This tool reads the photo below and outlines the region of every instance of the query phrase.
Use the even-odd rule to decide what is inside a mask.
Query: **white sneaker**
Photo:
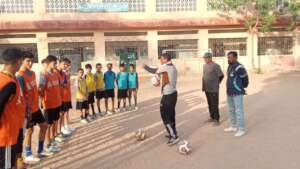
[[[61,150],[62,149],[57,147],[51,146],[46,150],[53,153],[60,152]]]
[[[67,126],[66,130],[70,131],[72,134],[76,129],[68,127]]]
[[[112,115],[113,113],[111,111],[107,111],[106,115],[107,114],[108,115]]]
[[[115,109],[115,112],[118,113],[120,112],[120,109]]]
[[[61,131],[64,135],[70,136],[72,133],[72,132],[66,129],[65,129]]]
[[[239,131],[233,136],[238,137],[240,137],[246,134],[246,132],[241,130],[237,130]]]
[[[138,109],[137,105],[135,108],[134,106],[134,110],[137,111]]]
[[[228,127],[230,128],[225,128],[224,131],[227,132],[236,132],[238,129],[235,127]]]
[[[34,157],[33,155],[29,155],[31,156],[28,156],[24,158],[24,162],[27,163],[31,164],[32,163],[36,163],[40,161],[40,158]]]
[[[88,124],[89,123],[87,119],[82,119],[81,118],[80,123],[84,124]]]
[[[41,158],[52,156],[54,153],[49,151],[44,151],[40,153],[37,155]]]

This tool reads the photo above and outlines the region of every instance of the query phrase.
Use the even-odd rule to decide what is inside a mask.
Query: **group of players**
[[[40,73],[38,83],[36,74],[32,69],[34,61],[34,56],[32,53],[15,48],[9,48],[4,51],[0,57],[1,61],[4,66],[0,73],[0,168],[23,168],[24,164],[30,164],[39,162],[41,158],[52,156],[55,153],[62,150],[58,145],[62,144],[75,130],[69,127],[69,111],[72,107],[71,62],[68,58],[63,58],[59,59],[55,56],[51,55],[42,60],[43,69]],[[85,65],[86,72],[80,67],[77,72],[76,89],[76,109],[80,114],[81,118],[80,122],[85,124],[100,116],[109,115],[117,112],[138,109],[137,104],[138,78],[134,65],[130,65],[129,72],[126,72],[126,64],[120,64],[120,72],[116,75],[112,70],[112,64],[107,64],[107,70],[104,74],[102,71],[102,66],[99,62],[96,66],[96,73],[92,74],[92,65],[89,64]],[[33,134],[35,125],[39,126],[37,146],[37,156],[33,156],[32,145]],[[116,109],[114,105],[116,86],[118,90],[117,96],[118,98],[118,104]],[[100,103],[101,99],[105,99],[105,111],[101,111],[101,107]],[[96,96],[98,112],[94,110],[95,98]],[[112,103],[112,107],[109,111],[108,104],[109,99]],[[126,107],[126,100],[129,99],[129,107]],[[134,105],[131,104],[132,95],[134,99]],[[123,102],[123,106],[121,109],[121,102]],[[23,143],[25,150],[23,154]]]

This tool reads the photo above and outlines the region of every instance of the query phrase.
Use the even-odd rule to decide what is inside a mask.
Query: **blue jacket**
[[[243,65],[238,62],[232,64],[230,64],[227,71],[227,94],[230,96],[239,95],[243,95],[246,93],[244,87],[245,89],[248,85],[248,75]]]

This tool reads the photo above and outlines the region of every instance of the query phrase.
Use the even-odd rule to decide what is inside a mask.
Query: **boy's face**
[[[81,78],[83,77],[84,73],[85,72],[81,70],[79,71],[78,72],[78,77]]]
[[[107,64],[107,69],[110,70],[112,70],[112,65],[110,63],[108,66]]]
[[[101,64],[100,66],[99,64],[96,68],[98,72],[101,72],[102,68]]]
[[[65,70],[67,70],[69,65],[67,65],[69,64],[65,62],[61,62],[60,65],[60,69]]]
[[[52,70],[57,68],[57,61],[53,61],[48,64],[48,68]]]
[[[22,66],[25,68],[30,70],[32,68],[33,64],[33,59],[29,58],[25,58],[22,63]]]
[[[125,71],[125,67],[123,66],[121,66],[120,69],[120,71],[124,72]]]
[[[134,72],[134,67],[132,66],[130,66],[130,72]]]
[[[163,58],[165,57],[160,57],[160,60],[161,64],[164,64],[168,62],[167,59]]]
[[[91,73],[92,69],[90,68],[86,68],[87,73]]]

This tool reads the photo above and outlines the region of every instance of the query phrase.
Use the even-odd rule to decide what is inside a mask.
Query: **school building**
[[[143,64],[157,64],[159,54],[163,52],[170,52],[181,74],[188,72],[198,73],[202,71],[202,54],[206,51],[212,51],[216,61],[226,68],[227,64],[226,53],[232,50],[239,52],[239,59],[248,69],[257,68],[260,63],[264,67],[294,67],[299,65],[300,55],[300,31],[287,32],[285,23],[278,23],[276,28],[270,33],[260,33],[250,36],[239,18],[229,18],[221,17],[218,10],[211,7],[211,0],[0,0],[0,52],[12,45],[31,51],[36,55],[36,63],[40,61],[49,54],[61,57],[69,57],[72,61],[74,73],[77,68],[86,63],[112,63],[116,66],[121,62],[136,63],[138,71],[143,72],[141,68]],[[35,69],[39,69],[36,64]]]

